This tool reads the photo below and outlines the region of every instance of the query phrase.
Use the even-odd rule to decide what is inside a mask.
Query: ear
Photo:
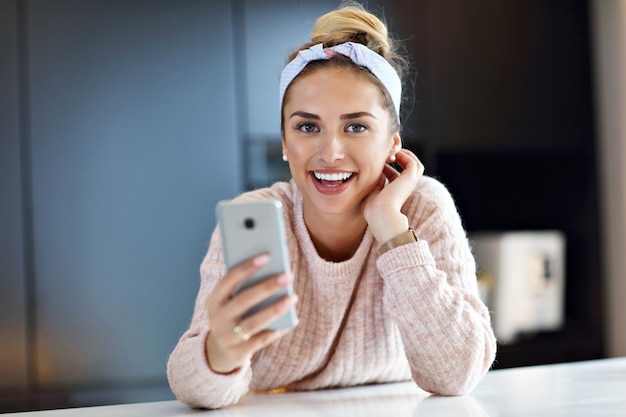
[[[402,141],[399,132],[395,132],[391,139],[391,146],[389,152],[389,156],[395,156],[399,151],[402,147]]]

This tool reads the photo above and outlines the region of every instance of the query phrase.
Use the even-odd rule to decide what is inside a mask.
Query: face
[[[284,103],[283,115],[284,119],[283,150],[288,159],[292,176],[304,196],[305,215],[312,212],[321,215],[360,215],[362,202],[377,185],[388,157],[400,149],[401,144],[398,132],[392,131],[389,113],[383,106],[383,95],[379,87],[364,76],[349,68],[323,68],[295,80],[290,87]]]

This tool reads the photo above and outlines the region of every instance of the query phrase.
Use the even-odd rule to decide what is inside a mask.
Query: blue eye
[[[308,133],[312,133],[318,131],[318,130],[317,126],[311,123],[301,123],[296,126],[296,129],[302,131],[300,132]]]
[[[347,131],[353,133],[360,133],[366,130],[367,128],[368,127],[362,124],[358,124],[352,123],[354,124],[349,124],[346,128]]]

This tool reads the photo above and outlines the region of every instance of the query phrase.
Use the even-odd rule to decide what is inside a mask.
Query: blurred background
[[[316,17],[339,6],[340,1],[253,0],[0,0],[0,412],[173,399],[165,378],[166,359],[189,322],[199,282],[198,269],[215,225],[214,203],[288,176],[280,157],[278,77],[289,52],[308,40]],[[561,314],[558,327],[525,330],[500,346],[495,368],[571,361],[626,355],[626,330],[619,318],[625,317],[626,223],[626,174],[622,161],[626,145],[626,124],[622,119],[626,88],[626,0],[390,0],[365,3],[375,13],[384,14],[392,31],[405,41],[414,69],[413,88],[406,92],[416,103],[404,108],[404,145],[418,153],[430,174],[450,187],[469,233],[556,230],[565,240]]]

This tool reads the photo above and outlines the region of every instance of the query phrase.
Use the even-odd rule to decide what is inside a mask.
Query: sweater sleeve
[[[428,183],[422,193],[407,203],[405,211],[421,240],[413,244],[402,245],[387,252],[378,258],[377,265],[384,281],[384,306],[398,326],[414,380],[424,390],[441,395],[460,395],[470,392],[489,369],[495,357],[496,343],[487,308],[479,298],[476,280],[475,262],[464,230],[452,198],[444,186],[432,179],[426,179]]]
[[[206,355],[206,339],[211,329],[205,304],[208,295],[225,272],[219,236],[219,229],[215,228],[208,252],[201,266],[201,282],[195,305],[192,321],[190,327],[182,336],[169,358],[167,366],[167,374],[170,387],[178,399],[189,406],[195,408],[207,408],[211,409],[224,407],[238,402],[240,398],[248,392],[251,375],[250,364],[230,374],[225,375],[216,373],[211,370]]]

